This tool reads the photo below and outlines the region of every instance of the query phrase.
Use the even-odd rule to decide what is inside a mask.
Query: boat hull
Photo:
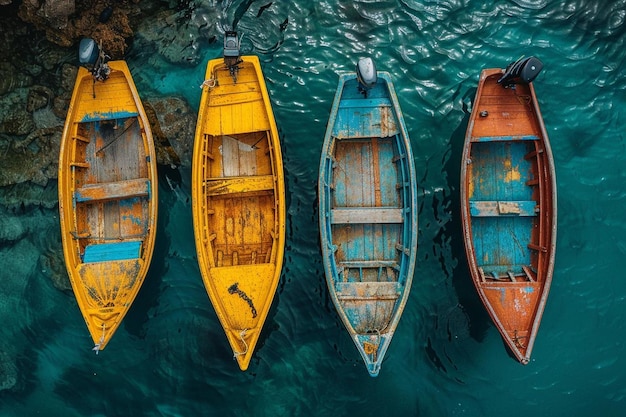
[[[319,197],[320,234],[325,275],[329,293],[338,314],[356,346],[371,376],[377,376],[407,301],[413,277],[417,247],[417,211],[415,169],[409,140],[403,118],[389,74],[378,71],[378,83],[364,96],[358,91],[356,74],[341,74],[329,120],[321,155],[318,189]]]
[[[105,82],[94,82],[91,73],[84,68],[79,68],[63,132],[59,162],[59,203],[61,228],[65,262],[76,299],[96,347],[96,351],[104,349],[133,302],[146,276],[154,248],[157,213],[157,179],[155,151],[150,126],[129,70],[124,61],[113,61],[108,63],[112,73]]]
[[[552,280],[556,245],[556,187],[553,157],[533,85],[524,83],[506,88],[496,82],[504,72],[498,68],[482,71],[465,140],[461,171],[461,191],[462,221],[466,254],[472,279],[482,301],[508,347],[518,361],[524,364],[529,362]]]
[[[235,80],[226,67],[222,59],[209,60],[198,116],[192,166],[192,205],[195,240],[200,270],[206,290],[241,369],[247,369],[274,297],[281,273],[284,252],[285,232],[285,197],[282,159],[279,139],[270,100],[258,58],[254,56],[242,56]]]

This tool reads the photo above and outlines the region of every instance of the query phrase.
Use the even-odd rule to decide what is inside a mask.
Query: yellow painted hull
[[[192,169],[192,190],[194,231],[199,265],[205,287],[236,358],[241,369],[247,369],[271,305],[280,277],[283,262],[285,235],[285,200],[283,166],[278,134],[269,97],[258,58],[254,56],[243,56],[235,81],[220,59],[208,61],[196,129]]]
[[[124,61],[108,62],[112,72],[105,82],[94,82],[90,73],[84,68],[79,69],[63,133],[59,161],[59,199],[60,219],[65,262],[75,296],[97,350],[104,349],[129,309],[145,278],[153,253],[156,229],[157,209],[157,175],[155,150],[150,127],[128,67]]]

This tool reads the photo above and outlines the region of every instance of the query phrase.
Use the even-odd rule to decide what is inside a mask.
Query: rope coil
[[[211,79],[204,80],[202,84],[201,83],[200,88],[207,87],[212,88],[216,86],[217,84],[217,80],[213,78],[209,78]]]
[[[244,338],[246,333],[248,329],[243,329],[240,333],[239,335],[242,342],[245,348],[243,352],[233,351],[233,357],[235,360],[238,356],[245,355],[248,351],[248,346]]]

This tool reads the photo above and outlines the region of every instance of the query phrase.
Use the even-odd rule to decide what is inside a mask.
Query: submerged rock
[[[14,90],[17,88],[30,86],[33,82],[33,78],[29,75],[21,73],[11,64],[7,62],[0,62],[0,96]]]
[[[151,51],[155,49],[162,58],[172,63],[195,66],[201,62],[206,46],[214,42],[218,38],[222,37],[221,30],[218,24],[219,20],[217,7],[198,8],[189,6],[190,8],[180,10],[174,13],[170,10],[164,11],[150,20],[146,19],[139,26],[137,30],[137,43],[140,49]]]
[[[144,105],[152,130],[157,154],[158,164],[163,165],[191,167],[191,158],[194,140],[196,116],[192,111],[185,99],[178,97],[155,97],[144,100]]]
[[[9,135],[19,136],[26,135],[33,131],[35,126],[30,113],[23,108],[11,108],[0,121],[0,133],[5,133]]]
[[[19,217],[15,216],[9,216],[5,214],[0,213],[0,244],[4,244],[8,242],[14,242],[19,240],[25,235],[26,231]]]
[[[0,391],[10,390],[14,388],[17,384],[18,378],[18,370],[15,362],[13,358],[11,358],[9,354],[2,350],[0,350]]]
[[[51,89],[44,86],[35,85],[30,88],[28,93],[26,110],[31,113],[36,110],[40,109],[49,105],[53,99],[54,95]]]
[[[56,181],[50,181],[44,186],[39,185],[29,182],[25,182],[5,187],[0,187],[0,194],[2,197],[2,204],[5,208],[14,210],[23,207],[32,207],[55,208],[58,203],[58,190],[56,185]]]

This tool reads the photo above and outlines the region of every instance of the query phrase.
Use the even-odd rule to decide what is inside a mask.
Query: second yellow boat
[[[258,57],[254,56],[238,56],[238,40],[235,33],[227,32],[223,59],[210,60],[207,65],[196,129],[192,168],[192,200],[194,232],[199,266],[205,287],[241,370],[247,369],[273,300],[280,277],[283,261],[285,237],[285,197],[283,167],[279,138],[269,97]]]

